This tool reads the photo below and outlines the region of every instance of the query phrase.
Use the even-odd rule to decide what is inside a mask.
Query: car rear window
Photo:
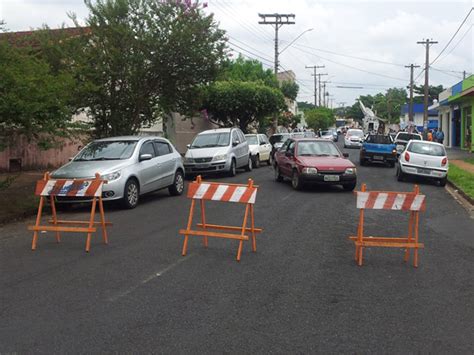
[[[403,133],[399,133],[397,137],[395,138],[398,140],[402,140],[406,141],[413,140],[422,140],[421,136],[417,134]]]
[[[269,139],[271,144],[277,143],[280,142],[284,142],[291,136],[288,134],[278,134],[276,135],[272,135]]]
[[[391,137],[387,135],[369,135],[366,140],[367,143],[386,144],[391,144],[392,142]]]
[[[412,142],[407,149],[410,152],[412,152],[417,154],[421,154],[433,156],[445,156],[446,154],[444,147],[440,145],[431,144],[419,142]]]

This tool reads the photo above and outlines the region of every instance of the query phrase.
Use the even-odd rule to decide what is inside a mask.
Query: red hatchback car
[[[346,159],[348,156],[347,152],[343,154],[333,142],[327,140],[311,138],[300,138],[302,139],[289,138],[284,144],[275,154],[275,159],[274,168],[276,181],[281,181],[285,178],[291,178],[293,188],[300,190],[307,183],[312,183],[336,185],[342,185],[344,190],[351,191],[355,188],[357,182],[356,167],[350,160]]]

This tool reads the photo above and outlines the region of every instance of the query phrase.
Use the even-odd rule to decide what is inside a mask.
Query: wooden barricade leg
[[[250,209],[251,225],[252,243],[252,251],[255,252],[256,252],[256,235],[255,231],[254,214],[254,208],[253,204],[250,204]]]
[[[91,228],[94,226],[94,221],[96,209],[97,199],[97,197],[94,197],[92,203],[91,213],[89,222],[88,227]],[[86,245],[85,251],[88,252],[89,252],[90,248],[92,232],[89,231],[87,234]]]
[[[412,211],[410,211],[409,219],[408,232],[408,243],[411,243],[413,240],[413,228],[414,216],[414,212]],[[410,248],[406,248],[405,251],[404,261],[406,262],[409,260],[410,252]]]
[[[205,231],[206,227],[206,222],[205,207],[204,200],[202,199],[200,200],[201,214],[201,221],[202,227]],[[205,236],[203,238],[203,243],[206,249],[208,246],[208,238],[209,237]]]
[[[44,197],[42,196],[40,196],[40,198],[37,216],[35,225],[37,228],[40,224],[41,220],[42,212],[44,201]],[[35,230],[33,235],[32,244],[32,250],[36,250],[37,243],[38,237],[38,230]]]
[[[190,231],[192,224],[193,216],[195,204],[195,200],[193,199],[192,199],[189,216],[188,219],[187,229],[186,230]],[[185,256],[187,251],[188,240],[189,236],[188,234],[185,234],[184,242],[183,243],[182,256]]]
[[[243,246],[243,238],[245,234],[247,223],[248,214],[249,210],[249,204],[246,205],[246,206],[243,223],[242,226],[241,237],[242,239],[240,239],[239,244],[236,260],[239,261],[240,261],[242,250]]]
[[[101,220],[102,233],[103,241],[104,244],[108,244],[108,237],[106,228],[105,215],[104,210],[102,197],[100,195],[98,198],[99,200],[98,205],[99,203],[99,208]]]
[[[364,216],[364,209],[360,209],[359,222],[358,229],[357,242],[359,243],[356,247],[356,260],[359,266],[362,266],[363,258],[363,249],[362,245],[363,241],[363,236]],[[366,184],[363,184],[360,191],[365,192],[366,190]]]
[[[52,212],[52,217],[53,223],[56,227],[58,225],[57,220],[56,206],[55,205],[54,196],[50,196],[50,201]],[[60,243],[60,232],[58,231],[56,231],[56,239],[57,243]]]
[[[415,214],[415,229],[414,233],[415,235],[415,240],[416,246],[414,249],[414,267],[418,267],[418,240],[419,232],[418,234],[419,222],[419,211],[416,211]]]

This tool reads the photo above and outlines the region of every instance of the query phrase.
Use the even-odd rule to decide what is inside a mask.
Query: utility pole
[[[429,51],[430,45],[439,43],[436,41],[434,41],[427,39],[423,41],[418,41],[417,44],[422,44],[424,45],[426,50],[425,59],[425,72],[424,95],[424,113],[423,120],[424,133],[425,137],[427,134],[428,112],[428,107],[429,85]]]
[[[272,14],[257,14],[264,20],[259,22],[259,24],[272,25],[275,30],[275,51],[274,56],[275,54],[274,65],[274,72],[276,76],[278,73],[278,68],[279,64],[278,59],[279,54],[278,49],[278,34],[279,28],[284,25],[295,24],[295,22],[289,20],[295,18],[295,14],[281,14],[276,13]],[[269,19],[267,22],[267,18]]]
[[[326,93],[326,83],[330,83],[330,81],[324,81],[322,82],[323,84],[323,106],[326,107],[328,106],[327,97],[328,93]]]
[[[326,73],[320,73],[316,74],[318,78],[319,89],[318,96],[319,105],[317,106],[321,106],[321,76],[325,75],[329,75]]]
[[[306,69],[313,69],[314,71],[315,72],[311,75],[314,77],[314,106],[317,107],[317,69],[320,68],[325,68],[325,66],[324,65],[320,66],[315,65],[313,66],[305,66]]]
[[[466,72],[464,69],[463,74],[463,79],[466,79]]]
[[[413,122],[413,91],[414,81],[413,83],[414,77],[413,79],[414,73],[414,68],[416,68],[420,67],[420,66],[412,64],[409,65],[404,67],[409,68],[410,68],[410,93],[409,112],[409,122]]]

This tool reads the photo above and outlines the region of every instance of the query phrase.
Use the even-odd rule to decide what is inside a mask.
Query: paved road
[[[236,241],[212,240],[206,251],[196,239],[191,241],[189,257],[180,257],[182,239],[176,231],[185,226],[189,203],[185,197],[169,197],[165,191],[147,197],[137,209],[130,211],[111,209],[107,213],[114,226],[110,231],[110,245],[106,247],[95,239],[89,256],[83,252],[84,240],[82,236],[66,235],[58,246],[52,236],[41,238],[36,253],[29,250],[31,235],[26,229],[26,221],[0,228],[0,353],[150,352],[171,353],[288,353],[368,352],[387,353],[427,352],[440,353],[474,353],[474,222],[460,205],[442,188],[429,184],[421,184],[421,190],[428,198],[427,211],[421,217],[420,234],[427,248],[420,252],[420,267],[416,269],[403,262],[402,251],[377,249],[365,251],[365,265],[359,268],[353,262],[354,247],[346,238],[355,232],[357,217],[354,196],[337,188],[314,188],[301,192],[293,191],[290,184],[274,182],[271,168],[263,167],[250,173],[218,180],[244,182],[251,176],[260,186],[256,207],[256,222],[266,230],[258,239],[258,252],[254,255],[245,244],[241,263],[235,262]],[[398,183],[390,167],[359,167],[359,182],[366,182],[369,189],[409,191],[414,183]],[[367,233],[393,236],[406,231],[407,217],[397,212],[388,213],[371,211],[366,218]],[[210,222],[238,224],[242,217],[242,206],[214,204],[206,211]],[[351,160],[357,161],[358,150],[351,150]]]

